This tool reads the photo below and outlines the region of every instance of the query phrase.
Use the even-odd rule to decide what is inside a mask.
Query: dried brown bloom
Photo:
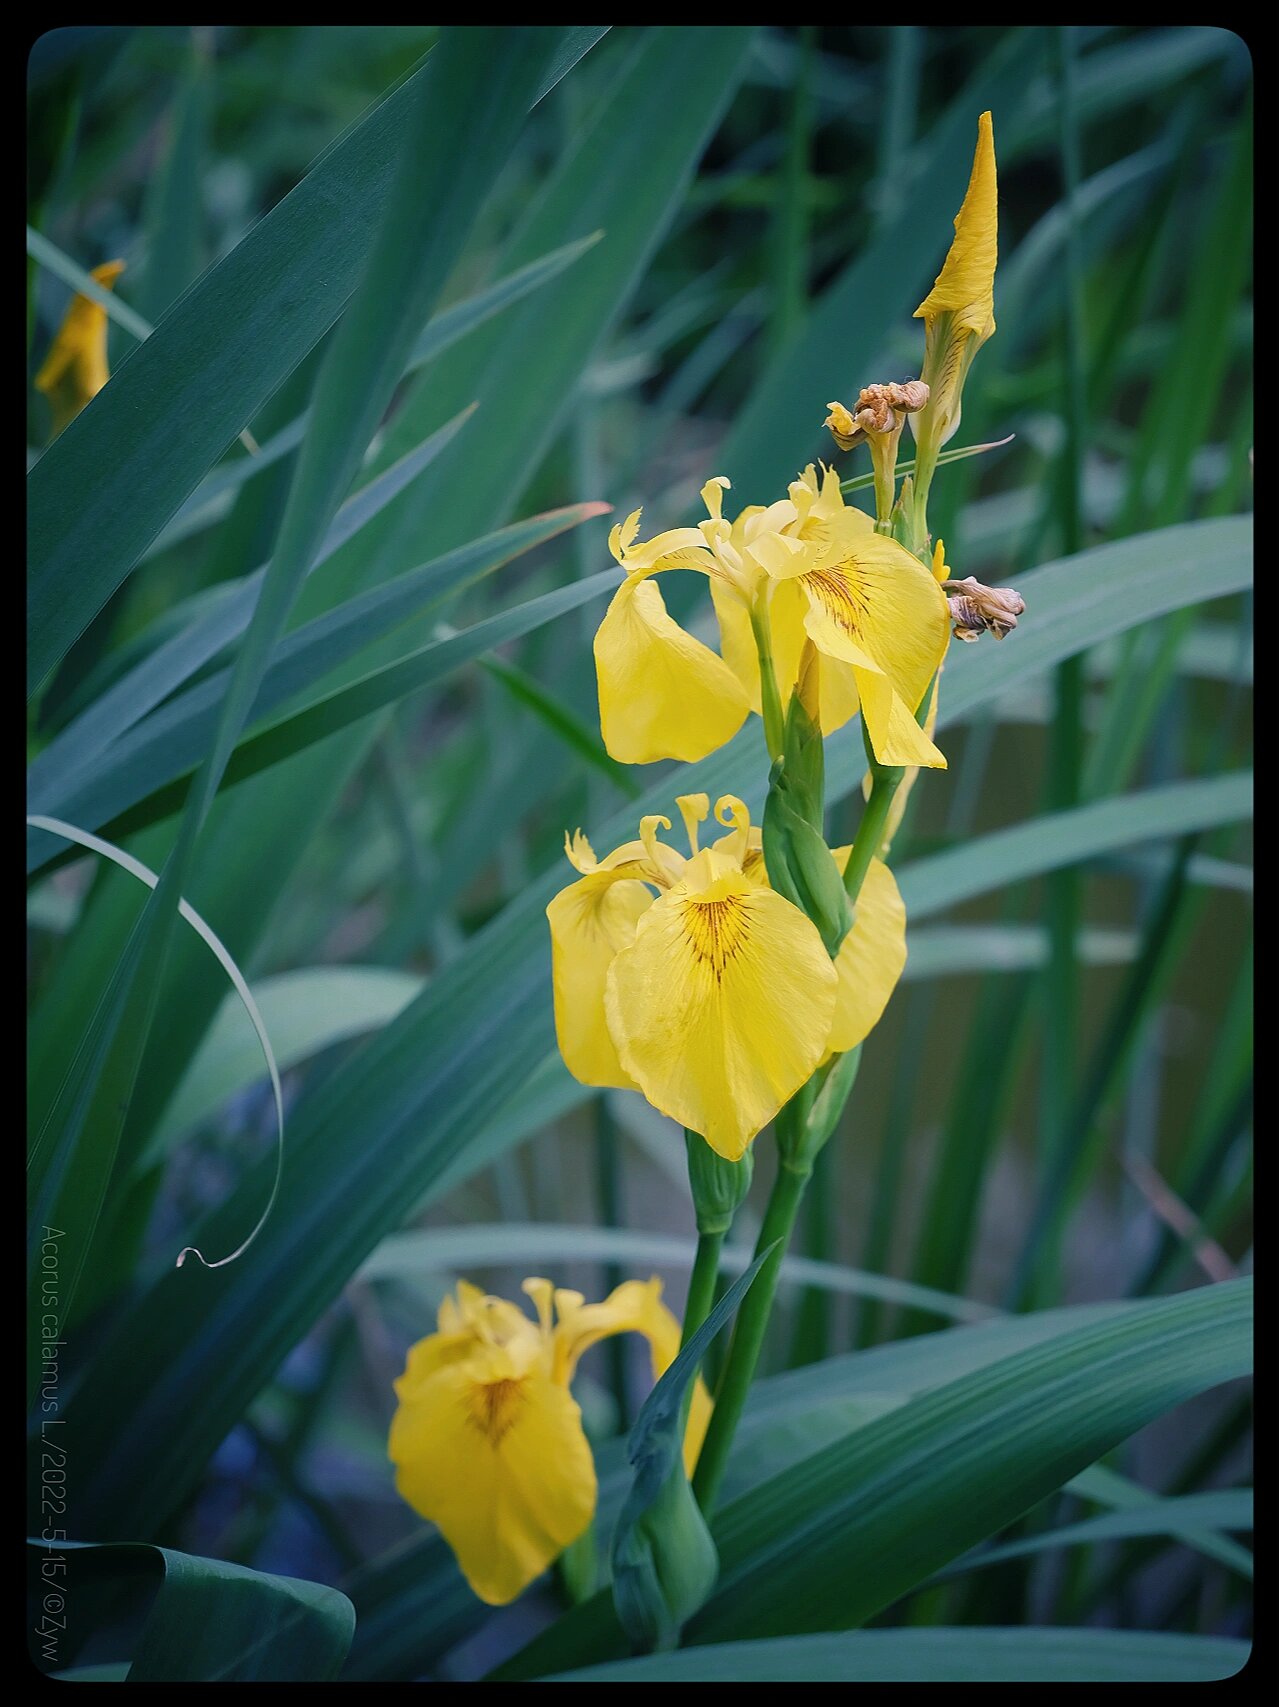
[[[946,582],[947,600],[955,637],[967,642],[977,641],[984,632],[989,632],[997,639],[1002,639],[1017,626],[1017,618],[1025,612],[1025,600],[1012,588],[988,588],[971,576],[963,580]]]
[[[922,381],[913,380],[903,383],[873,384],[862,389],[851,411],[839,402],[828,403],[830,413],[825,424],[831,431],[841,449],[848,450],[864,435],[900,432],[906,415],[923,409],[929,400],[929,386]]]

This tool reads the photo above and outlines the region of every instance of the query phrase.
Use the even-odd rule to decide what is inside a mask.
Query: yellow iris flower
[[[960,424],[961,393],[968,368],[979,347],[996,331],[993,291],[998,252],[997,176],[991,113],[980,115],[975,155],[965,198],[954,222],[955,235],[942,270],[914,317],[925,319],[926,351],[922,376],[930,388],[929,402],[921,413],[910,418],[918,442],[937,448],[946,443]]]
[[[729,833],[701,850],[697,827],[708,818],[709,797],[702,793],[677,800],[690,839],[688,859],[658,838],[658,827],[671,828],[665,816],[643,819],[639,838],[598,861],[581,831],[566,840],[566,854],[581,876],[549,903],[557,1038],[569,1071],[583,1083],[640,1090],[658,1110],[703,1136],[718,1153],[734,1161],[828,1055],[854,1048],[878,1021],[905,964],[905,912],[891,872],[875,860],[859,897],[855,921],[833,964],[812,921],[768,885],[759,832],[742,801],[727,795],[716,804],[715,818]],[[832,855],[842,869],[849,850]]]
[[[107,383],[107,313],[98,303],[83,295],[75,295],[34,382],[35,387],[47,396],[53,412],[52,435],[56,437]],[[117,260],[94,267],[91,277],[108,290],[124,270],[124,262]]]
[[[680,1347],[680,1325],[662,1302],[659,1280],[623,1282],[600,1304],[587,1304],[579,1292],[554,1288],[548,1279],[531,1278],[523,1284],[537,1311],[536,1322],[512,1302],[487,1295],[466,1280],[440,1306],[437,1331],[414,1344],[395,1387],[398,1403],[390,1428],[388,1448],[400,1494],[421,1516],[438,1525],[473,1591],[489,1605],[510,1602],[588,1528],[595,1511],[597,1487],[593,1458],[570,1387],[580,1358],[591,1345],[618,1333],[637,1332],[648,1338],[655,1381],[669,1367]],[[711,1401],[700,1380],[694,1392],[685,1439],[686,1467],[692,1470],[710,1418]]]
[[[709,518],[696,528],[677,528],[637,545],[640,510],[612,530],[609,546],[626,575],[601,624],[594,643],[603,740],[611,756],[624,763],[699,759],[728,741],[761,703],[759,657],[753,624],[765,621],[783,706],[791,696],[806,636],[829,661],[821,676],[820,726],[830,734],[861,709],[873,749],[882,764],[945,767],[946,760],[915,722],[915,712],[947,647],[949,631],[946,601],[931,574],[898,542],[877,532],[866,513],[845,504],[835,470],[809,467],[790,486],[788,499],[744,509],[731,524],[721,513],[726,479],[709,480],[702,491]],[[722,641],[719,654],[681,628],[670,616],[653,578],[674,569],[696,570],[708,576]]]

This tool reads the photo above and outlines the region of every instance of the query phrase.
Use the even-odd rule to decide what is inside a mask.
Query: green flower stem
[[[681,1350],[685,1346],[705,1321],[714,1304],[722,1250],[726,1229],[699,1232],[693,1268],[691,1273],[681,1332]],[[687,1425],[696,1383],[690,1379],[683,1398],[681,1426],[682,1431]]]
[[[702,1511],[710,1516],[722,1484],[738,1423],[753,1379],[769,1323],[780,1270],[812,1172],[814,1155],[831,1134],[852,1088],[861,1055],[860,1048],[815,1074],[777,1116],[779,1164],[756,1247],[756,1255],[770,1252],[740,1308],[723,1374],[716,1393],[715,1408],[691,1484]],[[906,769],[878,764],[864,725],[863,736],[873,782],[844,875],[845,889],[855,907],[870,861],[882,843],[890,806]],[[753,608],[753,623],[765,683],[765,662],[769,663],[767,686],[762,694],[767,732],[770,688],[776,709],[777,695],[763,614],[759,625]],[[698,1276],[706,1234],[701,1234],[686,1316],[685,1337],[693,1331],[694,1298],[703,1285]],[[916,710],[917,721],[923,724],[932,694],[932,680]],[[822,1098],[829,1081],[833,1094]]]
[[[860,820],[843,876],[846,893],[855,905],[872,858],[876,855],[882,843],[893,799],[905,773],[905,768],[882,766],[876,761],[867,740],[867,755],[872,778],[872,788]]]
[[[843,875],[846,892],[855,905],[870,862],[880,847],[894,795],[905,774],[905,767],[883,766],[876,760],[864,721],[863,726],[864,747],[872,780],[872,789],[861,818]],[[916,723],[924,728],[933,694],[935,676],[930,682],[915,712]]]
[[[722,1247],[735,1215],[750,1187],[754,1165],[749,1151],[739,1162],[732,1162],[714,1152],[698,1132],[686,1128],[685,1135],[690,1188],[698,1236],[696,1252],[687,1295],[681,1338],[682,1349],[700,1328],[713,1308]],[[685,1393],[684,1416],[687,1421],[693,1390],[692,1382]]]
[[[725,1229],[699,1232],[682,1325],[681,1348],[685,1345],[706,1319],[714,1303],[721,1253],[725,1236]]]
[[[872,461],[876,512],[876,532],[892,536],[893,528],[892,515],[895,501],[897,452],[902,430],[900,426],[891,433],[869,433],[867,441]]]
[[[756,1254],[774,1247],[740,1307],[725,1368],[715,1399],[715,1407],[693,1479],[693,1490],[703,1513],[710,1515],[722,1484],[738,1422],[748,1394],[768,1326],[779,1274],[811,1171],[810,1167],[799,1169],[780,1162],[756,1247]]]
[[[751,604],[751,625],[756,644],[760,668],[762,709],[766,743],[771,762],[775,762],[782,756],[784,744],[784,720],[774,667],[767,611],[761,597]]]
[[[1005,447],[1015,436],[1011,434],[1004,439],[976,445],[943,449],[933,458],[933,468]],[[874,473],[849,477],[841,482],[841,490],[844,494],[874,486]],[[898,462],[897,473],[904,478],[916,472],[916,462],[914,458]]]
[[[939,459],[939,447],[933,443],[918,444],[914,468],[913,483],[914,549],[918,555],[927,556],[930,543],[927,516],[929,490]]]

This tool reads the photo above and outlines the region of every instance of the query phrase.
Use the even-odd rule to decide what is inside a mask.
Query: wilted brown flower
[[[825,424],[831,431],[841,449],[848,450],[865,434],[899,432],[907,414],[919,411],[929,402],[929,386],[918,379],[902,383],[875,384],[862,388],[852,410],[837,401],[827,404],[830,413]]]
[[[955,636],[963,641],[972,642],[978,640],[983,632],[991,632],[996,639],[1002,639],[1017,626],[1017,618],[1025,612],[1025,600],[1012,588],[988,588],[971,576],[963,580],[946,582],[947,600]]]

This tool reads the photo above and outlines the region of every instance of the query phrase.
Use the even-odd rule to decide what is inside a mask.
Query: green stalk
[[[807,1259],[829,1262],[835,1257],[836,1207],[839,1197],[836,1169],[838,1154],[836,1145],[828,1143],[817,1154],[814,1164],[814,1188],[807,1198],[803,1217],[802,1248]],[[792,1333],[788,1367],[796,1367],[821,1360],[829,1354],[832,1325],[832,1295],[824,1288],[806,1287],[803,1292]]]
[[[704,1513],[711,1514],[726,1471],[736,1429],[751,1384],[767,1330],[781,1266],[812,1169],[806,1166],[801,1170],[780,1160],[755,1252],[771,1251],[739,1310],[726,1367],[716,1397],[715,1407],[693,1480],[693,1490]]]
[[[1015,434],[1009,434],[1004,439],[960,447],[942,449],[933,460],[935,466],[944,466],[998,449],[1002,449],[1012,442]],[[841,493],[863,490],[874,485],[875,477],[874,472],[845,478],[841,483]],[[896,472],[904,478],[909,475],[915,476],[917,469],[916,459],[912,458],[896,463]],[[1032,536],[1033,544],[1038,543],[1042,530],[1039,524]]]
[[[775,762],[782,756],[784,744],[784,720],[774,667],[767,611],[758,599],[751,604],[751,625],[757,648],[760,669],[762,710],[766,743],[771,762]]]
[[[714,1153],[700,1134],[686,1127],[685,1136],[690,1189],[698,1237],[694,1263],[686,1300],[680,1345],[684,1347],[703,1324],[715,1304],[722,1247],[733,1220],[750,1187],[754,1165],[749,1151],[736,1164]],[[685,1416],[687,1420],[689,1399],[693,1389],[691,1384],[685,1398]]]
[[[855,904],[871,861],[881,847],[894,796],[905,774],[905,767],[882,766],[875,757],[864,721],[863,726],[863,739],[872,781],[871,792],[860,820],[843,875],[845,890]],[[931,690],[931,685],[921,705],[927,708]]]
[[[602,1224],[613,1229],[622,1224],[620,1183],[617,1162],[617,1137],[606,1096],[602,1094],[596,1099],[593,1137],[597,1202]],[[619,1335],[608,1339],[606,1349],[609,1383],[621,1421],[625,1424],[630,1416],[626,1350]],[[611,1294],[624,1278],[618,1263],[607,1263],[603,1265],[605,1296]]]
[[[682,1326],[681,1347],[685,1346],[706,1319],[714,1305],[720,1258],[725,1237],[725,1229],[699,1232],[693,1268],[691,1273]]]
[[[693,1268],[691,1273],[681,1331],[681,1350],[685,1347],[704,1322],[715,1304],[721,1255],[726,1230],[717,1228],[711,1231],[699,1231]],[[690,1380],[684,1394],[681,1410],[681,1436],[687,1425],[697,1381]]]
[[[893,798],[904,774],[902,767],[882,767],[872,762],[873,785],[844,871],[844,886],[851,899],[856,898],[872,859],[881,845]]]
[[[896,494],[896,471],[898,447],[902,429],[900,425],[893,433],[868,433],[867,440],[872,462],[876,513],[876,532],[889,536],[893,535],[893,512]]]
[[[726,1471],[734,1437],[764,1343],[780,1271],[813,1168],[813,1159],[830,1135],[838,1115],[825,1108],[819,1097],[833,1070],[817,1072],[776,1117],[779,1164],[756,1246],[756,1257],[768,1252],[755,1283],[739,1310],[724,1371],[716,1395],[715,1408],[693,1480],[693,1490],[704,1513],[711,1514]],[[873,780],[871,794],[859,824],[844,875],[844,888],[855,908],[870,861],[881,845],[893,796],[902,779],[904,767],[884,767],[877,762],[864,723],[863,740]],[[761,660],[762,700],[768,737],[770,689],[776,706],[777,694],[770,657],[767,620],[753,608],[753,625]],[[840,1059],[853,1070],[845,1075],[839,1099],[841,1107],[850,1092],[861,1050]],[[932,693],[931,681],[915,714],[923,722]]]

